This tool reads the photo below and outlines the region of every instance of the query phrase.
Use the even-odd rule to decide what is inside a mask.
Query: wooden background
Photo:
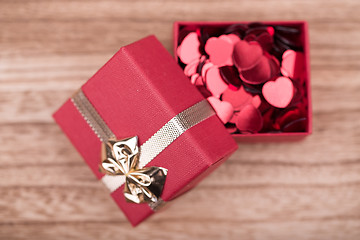
[[[356,0],[315,0],[239,1],[232,0],[170,1],[127,0],[123,1],[69,0],[39,1],[0,0],[0,239],[219,239],[294,240],[301,239],[334,240],[360,240],[360,2]],[[223,165],[194,190],[179,199],[165,211],[158,214],[134,229],[130,225],[109,196],[108,191],[97,181],[81,158],[51,118],[51,114],[83,83],[122,46],[149,34],[155,34],[168,49],[172,52],[172,23],[176,20],[303,20],[308,20],[310,28],[314,134],[300,142],[268,143],[239,143],[239,150]]]

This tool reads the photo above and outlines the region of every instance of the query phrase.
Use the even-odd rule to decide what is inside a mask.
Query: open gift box
[[[133,225],[137,225],[165,203],[189,190],[224,161],[237,149],[237,145],[207,101],[188,80],[172,57],[153,35],[122,48],[92,77],[69,99],[54,113],[53,117],[92,170],[96,177],[105,184],[114,200]]]
[[[232,136],[241,141],[262,140],[299,139],[311,133],[312,121],[310,86],[310,64],[308,30],[307,23],[302,21],[288,21],[284,22],[263,22],[259,23],[241,22],[174,22],[174,57],[189,79],[212,105]]]
[[[220,23],[198,22],[176,22],[174,26],[175,56],[178,64],[154,36],[145,38],[122,48],[92,77],[54,113],[53,117],[92,170],[95,176],[105,184],[114,200],[134,226],[147,218],[167,202],[188,191],[223,162],[238,148],[233,136],[243,141],[288,139],[302,137],[311,133],[311,109],[309,67],[309,47],[306,22],[276,22],[256,23],[232,22]]]

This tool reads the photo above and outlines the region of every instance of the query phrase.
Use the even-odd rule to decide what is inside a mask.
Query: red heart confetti
[[[248,70],[244,71],[243,70],[240,74],[241,79],[245,82],[251,84],[260,84],[265,82],[269,80],[271,77],[272,70],[270,66],[268,58],[265,56],[261,56],[260,61],[252,68]]]
[[[240,87],[241,85],[241,79],[240,79],[238,70],[233,66],[224,66],[220,68],[219,67],[221,77],[222,77],[224,81],[231,85],[235,87],[235,89]]]
[[[236,67],[240,70],[247,70],[252,68],[257,65],[259,61],[260,61],[263,54],[263,52],[261,46],[256,42],[255,41],[251,42],[241,40],[235,44],[233,52],[233,60]]]
[[[263,120],[261,114],[257,108],[256,108],[252,105],[247,105],[237,114],[236,123],[237,128],[243,133],[255,133],[260,131],[263,125]]]
[[[250,103],[251,101],[251,95],[245,91],[246,90],[242,87],[241,87],[236,91],[234,91],[230,89],[228,89],[224,92],[222,96],[222,100],[230,102],[235,107],[233,108],[237,111],[241,110],[242,107]]]
[[[258,42],[265,52],[271,50],[273,43],[273,37],[268,31],[264,31],[264,32],[257,36],[253,34],[248,35],[243,39],[249,42],[254,41]]]
[[[297,119],[284,126],[282,129],[283,132],[301,132],[306,131],[307,119],[305,118],[300,118],[298,119]]]
[[[234,91],[230,89],[228,89],[224,92],[222,96],[222,100],[229,102],[233,105],[235,111],[241,111],[241,109],[250,104],[256,104],[253,106],[257,107],[260,105],[258,100],[253,100],[254,97],[244,89],[245,88],[241,86],[237,91]]]
[[[179,58],[185,74],[201,93],[211,104],[230,133],[235,134],[278,132],[302,132],[307,131],[307,102],[305,61],[300,34],[302,29],[295,27],[276,25],[265,25],[261,23],[250,23],[248,24],[235,24],[227,26],[210,27],[204,26],[194,26],[181,28],[178,41],[180,42],[176,52]]]
[[[238,129],[237,128],[235,124],[227,124],[225,125],[227,130],[230,134],[232,134],[236,133]]]

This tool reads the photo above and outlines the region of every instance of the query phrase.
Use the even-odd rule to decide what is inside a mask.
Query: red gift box
[[[262,24],[266,26],[281,26],[295,28],[300,32],[296,40],[301,43],[301,48],[302,46],[305,62],[304,73],[304,85],[301,90],[305,93],[305,97],[301,100],[305,103],[305,109],[302,111],[305,112],[306,122],[303,131],[277,132],[264,132],[248,134],[231,134],[239,141],[260,141],[287,140],[297,140],[312,133],[312,114],[311,103],[310,80],[310,61],[309,46],[308,27],[306,22],[302,21],[274,21],[268,22],[254,23],[257,24]],[[189,32],[196,32],[200,39],[200,42],[204,40],[202,35],[201,37],[201,32],[205,32],[208,36],[204,36],[207,38],[214,36],[215,37],[225,33],[221,33],[221,31],[228,28],[229,26],[237,24],[252,24],[249,22],[218,22],[180,21],[174,23],[174,55],[177,62],[184,68],[185,66],[178,57],[177,52],[179,45],[186,35],[183,30],[185,29]],[[201,50],[200,54],[206,54],[201,52],[205,50]],[[204,46],[200,46],[202,49]]]
[[[202,96],[188,80],[172,57],[154,36],[150,36],[120,49],[96,74],[81,87],[82,92],[102,119],[117,138],[121,139],[138,135],[139,147],[175,116],[192,106],[204,100]],[[173,199],[193,187],[220,164],[233,152],[237,149],[237,144],[228,133],[216,115],[212,115],[194,126],[188,129],[153,159],[147,166],[156,166],[166,168],[168,172],[161,197],[165,202]],[[102,179],[104,175],[99,169],[101,150],[101,141],[89,124],[90,119],[84,118],[72,98],[67,100],[53,116],[58,124],[84,159],[98,179]],[[131,223],[135,226],[154,212],[146,203],[139,204],[126,202],[123,192],[124,184],[110,194],[125,214]]]

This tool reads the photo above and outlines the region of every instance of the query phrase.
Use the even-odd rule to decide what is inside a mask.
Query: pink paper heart
[[[202,77],[198,75],[200,74],[196,73],[194,74],[190,77],[190,79],[191,83],[196,86],[200,86],[204,85]]]
[[[305,69],[305,60],[304,55],[302,52],[298,52],[291,50],[286,50],[283,54],[281,68],[281,73],[285,76],[294,79],[300,78],[304,73]]]
[[[231,39],[231,41],[233,44],[234,45],[238,42],[240,41],[240,37],[234,34],[227,34],[229,35],[225,35],[227,36],[230,41]]]
[[[206,75],[207,70],[208,70],[213,67],[214,67],[214,64],[208,61],[209,62],[206,62],[203,66],[201,70],[201,76],[203,77],[207,76]]]
[[[194,60],[185,66],[184,70],[184,74],[187,76],[190,76],[196,73],[198,65],[199,65],[199,61],[200,60],[196,59]]]
[[[220,100],[214,97],[208,97],[207,99],[215,111],[217,115],[224,124],[228,122],[231,118],[233,114],[234,110],[232,106],[229,102],[224,101],[220,101]]]
[[[275,107],[282,108],[284,108],[288,106],[291,101],[293,97],[294,91],[293,83],[292,82],[289,78],[285,77],[279,77],[274,81],[269,81],[265,83],[262,89],[262,92],[264,97],[268,103]]]
[[[205,50],[206,52],[209,56],[211,62],[216,65],[220,67],[220,66],[229,65],[233,65],[232,60],[232,56],[233,48],[234,48],[232,40],[225,35],[223,35],[219,37],[212,37],[208,39],[205,45]]]
[[[198,37],[198,36],[195,32],[191,32],[185,37],[180,45],[177,49],[177,54],[180,59],[183,63],[188,64],[195,60],[200,58],[201,54],[199,50],[200,44]]]
[[[216,97],[219,98],[222,93],[228,88],[228,86],[224,81],[221,76],[218,68],[214,66],[214,67],[211,68],[207,70],[205,78],[206,86],[209,91]]]
[[[260,60],[263,54],[263,52],[261,46],[256,42],[249,42],[242,40],[240,40],[235,44],[233,52],[233,61],[236,67],[241,71],[250,69],[254,67]]]

